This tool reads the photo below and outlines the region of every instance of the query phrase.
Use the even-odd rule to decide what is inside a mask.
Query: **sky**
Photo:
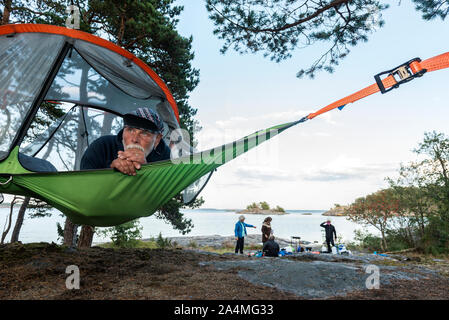
[[[273,206],[278,205],[287,209],[327,209],[336,204],[350,204],[358,197],[364,196],[387,186],[385,177],[394,177],[401,163],[406,163],[416,158],[412,151],[423,138],[425,132],[434,130],[448,134],[449,104],[449,69],[429,73],[384,95],[378,93],[345,107],[342,111],[334,110],[290,129],[218,169],[201,194],[205,201],[203,208],[243,208],[253,202],[266,201]],[[202,150],[233,141],[257,130],[298,119],[373,83],[375,74],[395,67],[415,57],[425,59],[449,51],[449,21],[424,21],[409,1],[394,1],[382,15],[386,25],[370,36],[368,41],[351,48],[351,53],[337,66],[332,74],[321,72],[313,79],[296,77],[296,72],[311,65],[325,50],[326,46],[318,45],[294,51],[291,59],[276,63],[264,58],[262,53],[242,55],[230,50],[224,55],[219,52],[223,42],[213,35],[213,23],[209,19],[203,0],[178,0],[177,4],[185,6],[177,29],[184,36],[193,36],[194,67],[200,70],[200,83],[191,94],[190,104],[198,109],[197,118],[202,128],[197,137],[199,141],[198,149]]]

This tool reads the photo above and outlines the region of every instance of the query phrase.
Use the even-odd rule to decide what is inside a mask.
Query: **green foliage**
[[[160,232],[156,240],[156,242],[157,246],[162,249],[169,248],[173,247],[172,241],[171,240],[167,238],[163,238],[161,233]]]
[[[142,227],[137,219],[117,226],[103,229],[98,229],[95,231],[99,234],[110,237],[114,246],[122,248],[130,248],[135,247],[138,243],[138,239],[142,238]]]
[[[423,140],[414,151],[424,159],[416,163],[412,163],[411,166],[417,173],[423,185],[420,189],[424,194],[429,203],[429,213],[426,217],[428,222],[427,229],[425,232],[425,237],[430,246],[436,246],[438,251],[449,251],[449,160],[449,137],[441,133],[434,132],[426,132]]]
[[[302,69],[297,73],[298,78],[306,75],[313,78],[318,71],[324,70],[331,73],[342,59],[350,53],[350,48],[368,40],[368,36],[383,26],[382,12],[389,7],[388,1],[370,0],[327,0],[321,1],[297,0],[206,0],[206,7],[215,26],[214,33],[224,43],[221,50],[223,54],[230,49],[242,54],[260,52],[273,61],[279,62],[292,57],[292,52],[297,49],[302,49],[323,42],[327,48],[308,68]],[[429,20],[439,17],[444,20],[449,12],[449,0],[413,0],[416,6],[416,10],[422,12],[423,19]]]
[[[270,205],[265,201],[264,201],[257,203],[253,202],[252,204],[248,205],[247,205],[246,209],[250,211],[253,210],[257,211],[258,210],[270,210]],[[285,211],[282,207],[278,206],[272,209],[279,212],[285,212]]]
[[[197,242],[193,240],[191,240],[188,245],[189,247],[193,248],[197,248],[198,246]]]
[[[436,255],[449,252],[449,222],[442,220],[439,216],[435,216],[430,218],[423,237],[423,243],[422,248],[424,252]]]
[[[382,238],[369,233],[365,233],[360,230],[357,230],[353,233],[355,234],[354,239],[357,243],[356,247],[355,245],[351,246],[352,248],[369,252],[375,252],[373,251],[381,252],[385,251],[382,247]],[[389,246],[389,251],[399,251],[410,247],[406,240],[401,236],[399,232],[388,231],[386,235],[386,240]]]
[[[274,61],[279,62],[292,56],[291,52],[298,48],[303,48],[319,42],[328,44],[328,49],[309,68],[300,70],[296,76],[301,77],[305,75],[313,77],[317,71],[323,69],[329,72],[333,72],[335,66],[350,52],[349,47],[368,41],[368,35],[384,25],[380,13],[389,6],[377,0],[326,0],[322,1],[298,0],[206,0],[206,7],[215,26],[214,32],[224,43],[221,52],[225,53],[231,48],[240,53],[253,53],[262,52],[264,56]]]
[[[62,242],[60,243],[63,243],[64,237],[64,229],[59,222],[56,223],[57,231],[57,236],[58,234],[57,240],[60,241]]]
[[[268,203],[264,201],[260,202],[260,208],[263,210],[270,210],[270,207]]]
[[[276,208],[274,210],[278,212],[285,212],[284,208],[280,207],[281,206],[276,206]]]
[[[184,235],[190,232],[194,226],[191,219],[185,219],[183,213],[180,212],[180,208],[185,207],[182,201],[182,197],[180,194],[166,203],[155,213],[156,217],[172,224],[173,228],[180,231]],[[193,202],[189,207],[192,208],[196,208],[200,206],[204,203],[204,200],[200,197]]]
[[[423,19],[427,20],[431,20],[439,16],[443,21],[449,13],[449,0],[412,0],[416,5],[416,10],[421,11]]]
[[[248,210],[261,209],[257,203],[253,202],[253,203],[247,206],[247,208]]]
[[[423,140],[414,151],[418,155],[420,160],[401,165],[398,178],[387,178],[390,188],[356,200],[350,207],[348,211],[348,218],[356,222],[373,225],[381,231],[383,244],[379,246],[384,249],[388,247],[390,251],[408,248],[417,248],[426,253],[438,254],[449,252],[449,137],[442,133],[432,132],[426,132]],[[372,248],[375,241],[372,236],[366,236],[365,242],[367,247]],[[382,198],[381,194],[389,195]]]
[[[386,234],[392,219],[391,218],[398,215],[401,210],[400,203],[393,189],[387,189],[385,190],[381,190],[367,196],[356,199],[354,203],[350,205],[347,211],[347,219],[365,225],[371,225],[380,231],[382,239],[382,243],[381,246],[384,251],[388,249]]]
[[[29,217],[33,219],[33,218],[50,217],[52,213],[51,212],[52,207],[43,201],[36,199],[32,198],[32,203],[30,202],[27,207],[27,212]]]

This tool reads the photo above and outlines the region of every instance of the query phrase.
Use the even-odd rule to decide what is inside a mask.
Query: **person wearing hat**
[[[237,241],[235,251],[236,255],[240,250],[240,254],[243,254],[244,242],[244,238],[247,234],[246,227],[256,228],[255,226],[248,224],[244,223],[245,217],[241,215],[238,222],[236,223],[234,233],[235,231],[235,238]]]
[[[81,169],[90,169],[113,168],[127,175],[136,175],[136,170],[140,169],[141,165],[152,162],[170,159],[170,149],[166,144],[162,138],[163,124],[158,114],[145,106],[123,116],[124,122],[124,128],[116,135],[110,135],[101,137],[93,142],[88,148],[82,157],[80,165]]]
[[[331,220],[330,219],[326,219],[328,220],[319,225],[324,228],[325,228],[326,239],[326,243],[328,248],[328,253],[329,253],[333,252],[331,250],[330,244],[332,244],[332,246],[335,246],[334,241],[334,237],[336,242],[337,239],[336,230],[334,226],[331,224]]]

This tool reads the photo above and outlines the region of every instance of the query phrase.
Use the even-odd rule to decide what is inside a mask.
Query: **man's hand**
[[[142,164],[147,164],[146,160],[145,155],[143,151],[138,149],[129,149],[125,151],[119,151],[118,154],[118,159],[127,160],[133,162],[136,169],[140,169]]]
[[[141,167],[141,165],[147,163],[146,160],[145,155],[143,151],[138,149],[129,149],[125,151],[118,151],[118,158],[114,160],[111,164],[111,168],[114,168],[123,173],[129,175],[136,176],[136,170],[139,170]]]
[[[111,168],[114,168],[123,173],[127,175],[131,175],[134,176],[136,175],[136,169],[135,165],[138,164],[131,161],[130,161],[118,158],[114,160],[113,160],[111,164]],[[140,169],[140,164],[139,167]]]

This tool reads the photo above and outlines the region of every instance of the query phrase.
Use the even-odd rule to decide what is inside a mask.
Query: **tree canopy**
[[[413,151],[420,159],[401,165],[398,176],[394,178],[387,178],[391,188],[378,191],[365,197],[356,199],[347,211],[350,220],[366,225],[372,225],[381,232],[381,246],[384,251],[389,247],[389,239],[397,244],[401,242],[415,248],[434,253],[448,252],[449,246],[449,136],[434,131],[425,133],[423,139]]]
[[[226,53],[230,48],[241,54],[248,53],[261,53],[272,60],[278,62],[292,57],[292,52],[321,42],[327,47],[308,68],[300,69],[297,73],[298,78],[306,75],[313,78],[316,73],[321,70],[332,72],[342,59],[348,55],[351,47],[368,40],[368,36],[383,26],[382,12],[389,7],[388,1],[374,0],[324,0],[320,1],[304,0],[206,0],[206,7],[215,26],[214,33],[218,38],[224,41],[221,52]],[[445,19],[449,11],[449,0],[413,0],[417,11],[422,12],[423,19],[430,20],[438,17]]]

